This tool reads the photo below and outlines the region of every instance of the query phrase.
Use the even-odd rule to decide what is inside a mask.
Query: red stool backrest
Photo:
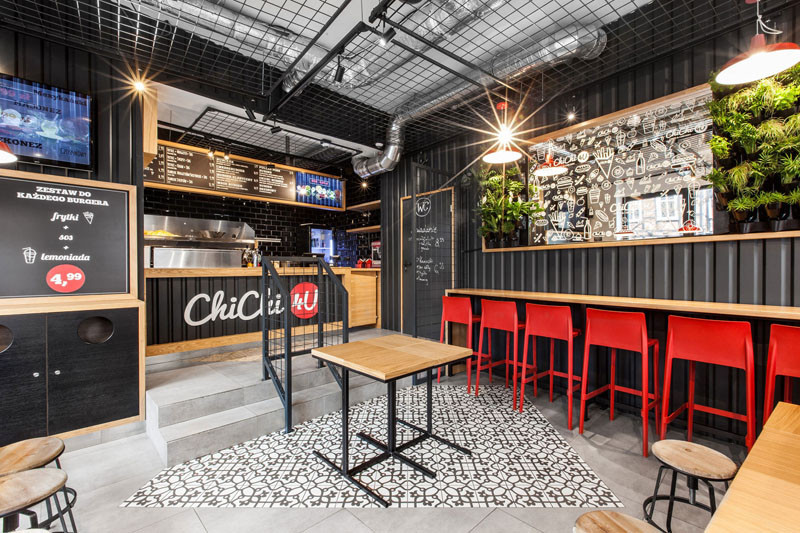
[[[611,311],[588,308],[586,312],[587,317],[586,324],[586,345],[596,345],[643,353],[647,352],[648,340],[644,313],[638,312],[631,312]]]
[[[469,325],[472,321],[472,310],[471,299],[467,297],[462,297],[442,296],[442,321],[458,323]]]
[[[785,376],[800,377],[800,327],[771,324],[768,356],[768,366],[774,363],[776,374]]]
[[[518,316],[516,303],[511,301],[496,301],[481,299],[481,327],[512,332],[516,332],[518,328]]]
[[[701,319],[670,315],[668,319],[668,331],[666,352],[667,357],[707,363],[739,368],[746,370],[752,368],[753,362],[753,354],[750,322]]]
[[[569,306],[557,306],[541,305],[528,303],[526,306],[526,335],[532,335],[552,338],[567,341],[572,338],[572,330],[573,332],[571,309]]]

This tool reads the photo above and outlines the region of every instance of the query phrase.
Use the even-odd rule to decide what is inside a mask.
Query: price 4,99
[[[55,266],[47,273],[46,278],[47,285],[54,291],[62,293],[68,293],[76,291],[84,285],[85,281],[85,274],[78,266],[67,264]]]

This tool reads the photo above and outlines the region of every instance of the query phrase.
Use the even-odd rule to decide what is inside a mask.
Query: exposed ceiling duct
[[[226,7],[224,1],[212,2],[205,0],[120,0],[132,10],[156,20],[166,21],[174,26],[203,37],[217,44],[282,70],[286,70],[308,46],[310,39],[276,25],[268,24],[246,14]],[[459,31],[475,19],[484,17],[510,0],[430,0],[415,9],[405,21],[430,41],[437,42]],[[344,69],[342,82],[335,82],[336,68],[325,69],[315,79],[315,83],[338,89],[352,89],[371,85],[383,72],[377,72],[379,51],[370,50],[358,56],[342,55],[340,62]],[[330,52],[323,46],[313,45],[284,78],[283,89],[289,91]],[[396,38],[417,51],[428,48],[418,41],[406,35],[400,35]]]
[[[597,58],[605,48],[607,36],[603,30],[595,26],[572,26],[561,29],[530,47],[520,46],[505,52],[496,57],[484,70],[492,73],[495,77],[511,81],[537,70],[548,68],[575,58],[588,60]],[[418,95],[400,106],[394,113],[386,132],[386,148],[382,153],[370,158],[354,158],[353,165],[356,174],[363,178],[387,172],[393,169],[399,161],[402,153],[405,126],[411,121],[445,107],[462,102],[476,91],[475,85],[469,83],[465,83],[455,88],[440,93],[432,97],[425,95]],[[479,71],[470,76],[489,86],[494,82]]]

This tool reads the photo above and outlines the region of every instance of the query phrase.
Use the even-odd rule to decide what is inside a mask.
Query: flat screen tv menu
[[[0,243],[0,269],[4,281],[0,285],[0,298],[100,294],[121,294],[129,292],[129,254],[128,195],[127,191],[16,178],[0,177],[0,227],[4,228]]]

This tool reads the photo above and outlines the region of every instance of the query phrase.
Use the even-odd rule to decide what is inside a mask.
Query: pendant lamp
[[[759,1],[756,0],[757,19],[756,24],[756,34],[752,37],[748,51],[738,55],[726,63],[717,75],[715,79],[717,83],[725,85],[736,85],[754,82],[779,73],[791,67],[800,62],[800,46],[790,42],[783,42],[767,45],[765,34],[776,35],[782,32],[765,24],[760,13]]]
[[[522,153],[513,149],[509,146],[502,146],[486,153],[482,158],[483,162],[491,164],[501,164],[510,163],[516,161],[522,157]]]
[[[4,164],[11,163],[17,161],[17,157],[11,150],[8,145],[4,142],[0,142],[0,164]]]
[[[540,178],[558,176],[567,173],[568,171],[567,167],[563,164],[554,160],[552,152],[552,143],[548,150],[545,161],[537,166],[533,173],[536,176]]]

